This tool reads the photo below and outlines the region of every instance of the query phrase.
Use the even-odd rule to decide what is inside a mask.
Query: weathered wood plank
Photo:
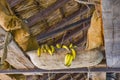
[[[14,41],[12,40],[8,45],[7,49],[8,47],[8,52],[6,61],[15,68],[18,69],[29,69],[34,68],[34,66],[24,54],[22,51]],[[1,28],[0,29],[0,44],[4,44],[5,31]],[[0,58],[2,55],[3,51],[3,47],[2,46],[4,45],[0,45],[1,49],[0,47]]]
[[[107,62],[107,66],[110,67],[120,67],[120,61],[119,63],[120,57],[120,9],[119,11],[120,4],[120,0],[102,0],[102,6],[103,14],[102,12],[103,16],[103,22],[104,28],[105,44],[106,56]]]
[[[77,56],[75,60],[73,61],[71,66],[67,67],[64,65],[64,60],[65,56],[68,52],[67,50],[63,49],[60,49],[56,50],[56,51],[53,56],[51,56],[47,53],[42,53],[40,57],[38,57],[36,53],[37,53],[37,51],[33,51],[27,52],[27,53],[31,60],[33,64],[37,67],[41,69],[51,70],[58,69],[67,69],[74,68],[87,67],[94,66],[98,64],[102,61],[103,57],[103,54],[97,50],[85,51],[80,51],[79,49],[75,49],[77,50]]]
[[[70,22],[71,21],[77,17],[81,16],[87,13],[89,10],[87,7],[83,7],[83,8],[78,10],[78,11],[75,12],[71,15],[62,19],[63,20],[55,25],[51,26],[50,30],[47,31],[49,32],[53,31],[59,28],[61,28],[69,24]],[[92,7],[94,6],[89,6],[90,9],[94,8]]]

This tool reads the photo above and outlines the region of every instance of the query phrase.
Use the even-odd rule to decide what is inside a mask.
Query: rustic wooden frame
[[[81,73],[94,72],[115,72],[120,73],[120,68],[77,68],[75,69],[69,69],[55,70],[45,70],[39,69],[25,70],[15,70],[17,69],[11,70],[0,70],[0,73],[5,74],[21,74],[26,73],[33,74],[46,73]]]
[[[102,0],[102,4],[103,16],[103,20],[104,32],[105,48],[106,54],[107,66],[110,67],[114,67],[112,68],[116,67],[120,67],[120,28],[119,30],[120,26],[120,21],[119,23],[120,19],[120,13],[119,9],[120,5],[120,0]]]

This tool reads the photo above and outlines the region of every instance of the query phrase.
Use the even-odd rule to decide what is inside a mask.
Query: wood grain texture
[[[103,14],[102,12],[103,16],[103,24],[104,28],[105,44],[106,56],[107,62],[107,66],[110,67],[120,67],[120,60],[119,62],[120,58],[120,9],[119,11],[120,4],[120,0],[102,0],[102,6]]]
[[[42,53],[40,57],[37,56],[37,51],[33,51],[27,52],[27,53],[31,60],[33,64],[37,67],[41,69],[51,70],[58,69],[67,69],[74,68],[87,67],[94,66],[98,64],[102,61],[103,57],[103,54],[99,51],[95,49],[96,50],[86,51],[80,51],[79,49],[75,49],[77,50],[77,56],[75,60],[73,61],[71,66],[70,67],[66,67],[64,64],[64,60],[65,56],[68,52],[68,51],[64,49],[60,49],[56,51],[53,56],[51,56],[47,53]]]
[[[34,68],[34,66],[24,54],[23,52],[13,40],[8,44],[7,49],[8,47],[7,59],[5,60],[15,68],[18,69],[29,69]],[[0,30],[0,44],[4,44],[4,40],[5,34],[6,33],[1,27]],[[3,51],[3,47],[2,46],[4,45],[0,45],[1,49],[0,50],[0,58],[2,55]],[[2,34],[2,38],[1,36]]]

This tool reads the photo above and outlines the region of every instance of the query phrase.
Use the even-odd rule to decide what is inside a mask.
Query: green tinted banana
[[[75,49],[72,48],[71,51],[73,57],[73,61],[76,57],[76,53]]]
[[[73,46],[73,48],[77,48],[77,46]]]
[[[41,54],[41,49],[39,48],[38,47],[37,54],[39,58]]]
[[[56,48],[61,48],[61,44],[56,44]]]
[[[46,43],[44,46],[46,50],[49,50],[50,49],[48,45]]]
[[[66,54],[64,63],[66,67],[67,66],[70,66],[72,62],[73,58],[73,56],[72,55],[68,53],[69,54]]]
[[[69,51],[69,48],[65,45],[64,45],[61,47]]]

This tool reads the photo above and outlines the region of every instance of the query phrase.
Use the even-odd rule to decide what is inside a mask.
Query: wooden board
[[[65,56],[68,52],[68,51],[64,49],[60,49],[56,51],[53,56],[51,56],[47,53],[42,53],[40,57],[37,56],[37,51],[33,51],[27,52],[27,53],[31,60],[33,64],[37,67],[41,69],[49,70],[62,69],[78,68],[83,67],[87,67],[94,66],[98,64],[102,61],[103,57],[103,54],[97,50],[85,51],[81,51],[76,49],[77,53],[77,55],[76,59],[72,62],[71,66],[67,67],[64,65],[64,62]]]
[[[105,44],[106,56],[107,62],[107,66],[110,67],[120,67],[120,8],[119,10],[120,4],[120,0],[102,0],[102,4],[103,16],[103,24],[104,28]]]
[[[15,68],[18,69],[29,69],[34,68],[34,66],[24,54],[22,51],[14,41],[12,40],[8,45],[8,52],[6,61]],[[6,33],[1,27],[0,30],[0,44],[4,44],[4,40],[5,34]],[[0,50],[0,58],[2,55],[3,51],[2,46],[4,45],[0,45],[1,49]]]

